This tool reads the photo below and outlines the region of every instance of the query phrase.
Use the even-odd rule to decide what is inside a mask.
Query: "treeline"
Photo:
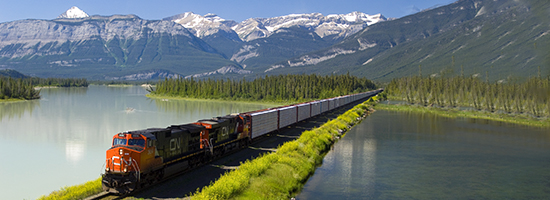
[[[394,79],[388,85],[386,89],[388,95],[404,99],[408,102],[425,106],[437,105],[444,107],[468,106],[478,110],[485,110],[491,112],[501,111],[506,113],[529,114],[538,117],[550,117],[550,78],[533,77],[522,83],[511,83],[501,82],[491,83],[475,77],[464,77],[460,76],[447,78],[435,77],[426,77],[414,76]]]
[[[43,86],[62,87],[87,87],[89,84],[86,78],[43,78],[31,77],[33,78],[29,78],[31,82],[34,86]]]
[[[10,77],[6,77],[0,76],[0,99],[24,99],[28,100],[40,98],[40,90],[35,90],[33,85],[31,79],[25,79],[21,78],[17,79],[14,79]]]
[[[87,87],[89,84],[86,79],[80,78],[39,78],[35,77],[23,78],[13,78],[4,76],[0,76],[0,99],[23,99],[27,100],[38,99],[40,98],[40,90],[33,89],[36,87]]]
[[[375,89],[376,85],[371,81],[365,78],[359,78],[348,74],[344,75],[338,75],[322,76],[313,74],[311,75],[289,75],[267,76],[249,81],[244,79],[238,80],[233,80],[192,79],[194,78],[186,79],[182,78],[174,79],[166,79],[157,83],[156,89],[149,91],[154,95],[178,96],[192,98],[224,99],[235,100],[262,100],[279,102],[284,101],[304,101],[318,99],[327,98]]]

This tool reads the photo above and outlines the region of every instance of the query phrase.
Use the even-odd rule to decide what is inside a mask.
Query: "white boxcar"
[[[349,95],[345,97],[345,104],[348,104],[352,102],[352,97],[353,96]]]
[[[296,121],[301,121],[306,119],[310,117],[311,117],[311,105],[308,103],[303,104],[297,105],[298,111],[298,120]]]
[[[311,102],[311,115],[312,117],[320,114],[321,112],[321,105],[320,101],[314,101],[316,102]]]
[[[287,107],[279,108],[279,128],[282,128],[295,123],[297,122],[297,107],[295,106],[289,106]]]
[[[334,110],[332,109],[336,108],[336,99],[332,98],[333,99],[328,99],[329,103],[329,110]]]
[[[272,131],[278,130],[277,129],[277,110],[273,109],[275,110],[269,110],[250,114],[252,118],[252,137],[253,139],[266,134]]]
[[[321,113],[323,113],[329,110],[329,101],[325,99],[320,101],[321,105]]]
[[[345,96],[341,96],[340,98],[339,96],[338,106],[342,106],[346,105],[345,99],[346,97]]]

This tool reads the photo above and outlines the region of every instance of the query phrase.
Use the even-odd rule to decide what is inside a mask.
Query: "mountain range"
[[[380,14],[369,15],[359,12],[344,14],[323,15],[319,13],[295,14],[270,18],[252,18],[239,22],[224,19],[214,14],[200,15],[188,12],[158,20],[146,20],[134,15],[91,16],[74,6],[54,20],[43,20],[31,19],[0,23],[0,69],[15,69],[28,75],[44,77],[83,77],[92,79],[123,80],[157,79],[165,77],[200,77],[227,78],[254,77],[277,74],[298,73],[349,73],[384,82],[392,78],[420,73],[435,76],[440,75],[442,71],[467,74],[482,74],[492,80],[536,75],[538,69],[542,67],[542,73],[550,73],[547,69],[550,62],[548,47],[550,39],[549,7],[547,2],[542,0],[460,0],[451,4],[430,9],[397,19],[387,19]]]
[[[272,65],[264,71],[269,74],[286,73],[301,73],[305,71],[312,73],[349,73],[381,81],[388,81],[393,78],[421,74],[425,76],[438,76],[451,73],[457,75],[480,76],[491,81],[511,81],[539,75],[550,76],[550,17],[550,2],[541,0],[460,0],[451,4],[431,9],[390,21],[369,26],[341,42],[325,49],[309,53],[287,60]]]

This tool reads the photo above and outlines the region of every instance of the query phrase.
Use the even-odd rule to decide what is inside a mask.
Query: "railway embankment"
[[[276,151],[264,154],[253,160],[249,160],[241,164],[238,168],[223,175],[216,181],[193,195],[190,199],[289,199],[296,195],[321,163],[324,157],[334,143],[341,137],[354,125],[358,123],[372,111],[372,103],[368,103],[376,101],[376,96],[366,101],[357,105],[335,119],[329,121],[317,128],[305,131],[301,135],[298,139],[289,141],[278,147]]]

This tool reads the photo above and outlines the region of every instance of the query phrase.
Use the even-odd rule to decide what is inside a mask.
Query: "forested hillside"
[[[424,106],[431,106],[452,107],[465,106],[474,108],[476,110],[484,110],[490,112],[498,112],[530,115],[536,117],[550,117],[550,78],[533,77],[525,82],[489,82],[488,77],[484,79],[477,77],[465,77],[461,76],[449,77],[426,77],[415,76],[411,77],[404,77],[392,80],[386,89],[388,94],[397,98],[405,100],[410,103],[418,104]]]

